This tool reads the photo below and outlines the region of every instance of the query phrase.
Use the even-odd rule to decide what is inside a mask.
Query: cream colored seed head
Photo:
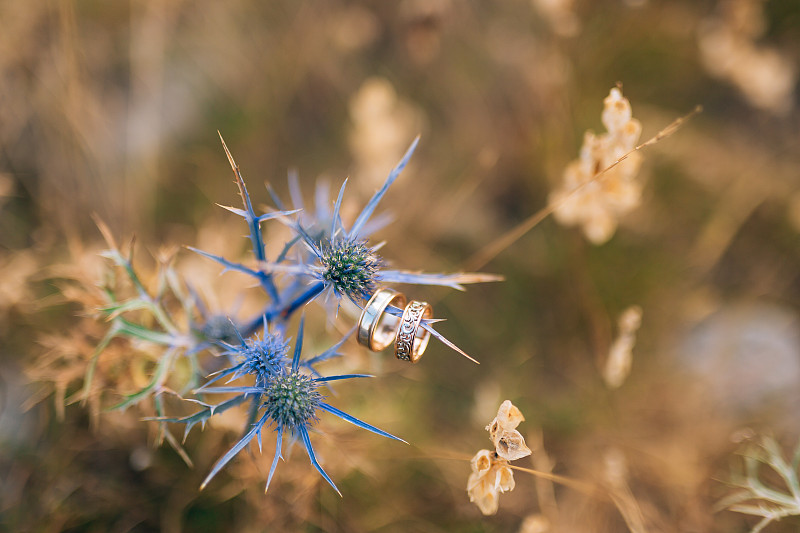
[[[642,131],[641,123],[632,117],[632,110],[629,101],[623,97],[621,90],[615,86],[604,100],[604,107],[601,118],[608,131],[600,136],[589,131],[585,133],[583,145],[580,150],[578,159],[569,164],[564,172],[562,186],[551,194],[549,203],[553,206],[555,219],[566,226],[580,226],[588,240],[595,244],[602,244],[613,236],[620,217],[639,205],[641,198],[641,184],[635,179],[641,164],[640,153],[629,153],[635,148]],[[627,154],[627,158],[619,164],[614,163]]]
[[[470,501],[476,504],[484,515],[496,514],[499,504],[499,493],[514,490],[515,483],[509,461],[518,459],[531,454],[531,450],[525,445],[524,438],[515,428],[525,419],[520,410],[507,399],[501,405],[496,416],[485,429],[490,432],[490,437],[495,446],[495,451],[481,450],[471,460],[471,473],[468,480],[467,490]]]

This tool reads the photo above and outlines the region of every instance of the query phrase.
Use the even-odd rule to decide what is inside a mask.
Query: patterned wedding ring
[[[395,354],[398,359],[408,361],[415,363],[421,358],[427,346],[430,339],[430,332],[420,327],[423,319],[429,319],[433,317],[433,311],[431,306],[427,302],[417,301],[411,301],[405,308],[399,325],[397,331],[395,341]]]
[[[365,306],[358,321],[357,330],[357,342],[374,351],[381,351],[392,344],[399,321],[398,317],[385,312],[387,307],[391,304],[401,310],[406,304],[407,300],[403,294],[391,289],[383,288],[376,291]]]

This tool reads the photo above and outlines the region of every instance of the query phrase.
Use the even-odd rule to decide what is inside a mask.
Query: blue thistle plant
[[[203,482],[201,488],[205,487],[219,471],[250,443],[255,439],[260,450],[263,427],[273,427],[276,434],[276,447],[265,490],[269,487],[279,460],[282,456],[282,445],[284,431],[302,442],[312,464],[326,481],[341,495],[337,487],[319,463],[309,437],[309,429],[319,420],[318,413],[322,411],[332,414],[357,426],[382,436],[403,442],[406,441],[358,419],[327,403],[319,389],[328,382],[373,376],[361,374],[350,374],[323,377],[315,373],[305,373],[300,369],[335,355],[347,336],[320,355],[304,362],[300,359],[302,350],[304,319],[301,320],[291,364],[263,367],[255,362],[263,359],[263,349],[258,357],[253,345],[243,344],[239,351],[242,362],[221,372],[208,384],[196,391],[205,394],[236,394],[233,398],[216,405],[206,404],[203,410],[185,418],[168,420],[187,424],[187,433],[195,423],[206,421],[212,415],[249,400],[253,409],[253,420],[246,434],[225,454],[217,461]],[[231,375],[231,382],[247,374],[256,376],[254,386],[235,386],[213,387],[207,386],[225,376]],[[267,344],[274,349],[271,361],[289,362],[283,358],[285,344],[271,336]]]
[[[384,283],[435,285],[464,290],[463,284],[501,280],[499,276],[475,273],[457,273],[451,274],[429,273],[384,269],[385,264],[376,253],[382,244],[370,247],[366,238],[371,218],[385,194],[406,167],[418,144],[417,136],[398,164],[389,174],[383,185],[370,199],[348,231],[339,216],[347,181],[342,184],[330,220],[330,231],[322,237],[309,233],[300,221],[289,222],[315,258],[315,264],[304,263],[287,266],[265,263],[263,271],[281,271],[310,277],[315,280],[318,292],[312,299],[327,291],[339,298],[346,296],[359,306],[372,295],[378,285]]]
[[[318,187],[314,212],[304,211],[297,178],[290,175],[290,188],[294,209],[287,209],[270,190],[277,210],[257,215],[241,173],[223,139],[223,147],[232,169],[242,202],[242,208],[221,206],[245,220],[253,256],[249,265],[196,249],[189,249],[222,265],[223,271],[234,270],[255,278],[266,299],[260,312],[248,320],[234,321],[219,313],[210,313],[188,282],[182,281],[170,267],[163,271],[157,294],[149,295],[133,268],[132,259],[122,254],[101,226],[112,248],[106,255],[125,271],[137,294],[132,298],[118,300],[112,291],[108,291],[110,303],[103,311],[113,326],[101,341],[86,373],[85,396],[99,355],[114,337],[123,336],[157,345],[163,349],[150,384],[116,406],[126,407],[153,396],[157,415],[148,419],[158,421],[167,439],[185,456],[166,428],[167,422],[184,424],[184,440],[196,424],[203,426],[213,416],[240,405],[249,407],[249,418],[242,437],[215,464],[200,487],[205,487],[224,466],[255,440],[261,450],[262,432],[269,427],[276,433],[275,452],[266,485],[268,489],[282,453],[284,435],[302,443],[313,466],[335,490],[339,490],[318,462],[309,434],[324,411],[381,436],[406,442],[329,404],[321,390],[331,382],[372,376],[357,374],[322,376],[316,365],[339,355],[339,349],[355,329],[317,356],[301,360],[304,321],[301,317],[293,357],[289,358],[290,339],[286,337],[287,324],[295,312],[324,294],[324,300],[337,306],[343,297],[360,306],[384,283],[405,283],[446,286],[463,291],[463,284],[500,280],[498,276],[483,274],[430,274],[390,269],[377,253],[383,244],[371,245],[367,238],[389,219],[385,216],[372,217],[383,197],[408,163],[418,143],[417,139],[347,230],[339,217],[347,181],[343,183],[331,211],[326,188]],[[181,398],[201,408],[185,418],[164,416],[163,394],[173,392],[164,385],[178,356],[188,356],[193,370],[192,385],[177,392],[179,396],[193,390],[194,397]],[[289,226],[296,233],[273,259],[267,256],[262,223],[275,219]],[[203,368],[199,356],[213,350],[226,367],[209,375]],[[425,319],[421,325],[442,342],[466,357],[470,357],[432,328],[437,319]],[[180,320],[172,315],[173,307],[164,303],[167,290],[180,305],[183,315]],[[208,402],[204,398],[218,394],[229,395],[223,402]],[[390,306],[387,311],[399,316],[403,311]],[[140,312],[150,313],[150,319],[141,320]],[[197,388],[201,376],[206,376],[206,383]],[[275,274],[289,274],[278,281]]]
[[[223,140],[223,146],[234,173],[244,209],[222,206],[227,210],[243,217],[251,228],[250,237],[258,267],[252,268],[194,248],[190,249],[221,264],[227,270],[238,271],[255,277],[273,300],[259,314],[244,325],[242,334],[248,336],[261,327],[263,317],[270,321],[285,321],[297,310],[322,295],[331,314],[335,314],[341,298],[346,297],[359,307],[370,298],[379,285],[395,283],[445,286],[464,291],[464,284],[503,280],[501,276],[479,273],[429,273],[385,269],[385,263],[376,253],[384,244],[369,246],[367,238],[369,232],[384,223],[385,219],[371,222],[372,217],[385,194],[407,165],[419,142],[418,136],[380,188],[371,198],[347,231],[339,215],[348,180],[341,185],[332,213],[317,205],[316,218],[306,213],[298,215],[299,220],[288,217],[302,211],[302,200],[296,176],[290,175],[290,188],[296,208],[288,211],[278,197],[270,190],[278,211],[257,215],[238,167]],[[267,261],[260,222],[276,218],[295,231],[296,237],[287,242],[275,261]],[[442,319],[424,319],[421,326],[446,345],[476,363],[476,361],[434,329],[432,325]],[[289,274],[292,280],[280,294],[273,290],[275,273]],[[289,252],[297,242],[302,242],[307,250],[294,262],[288,261]],[[400,317],[402,310],[389,305],[386,311]],[[327,198],[326,194],[317,197]]]

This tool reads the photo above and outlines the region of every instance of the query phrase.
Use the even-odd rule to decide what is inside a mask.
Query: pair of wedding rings
[[[407,302],[406,297],[400,292],[386,288],[381,288],[375,292],[365,306],[358,321],[357,332],[357,341],[373,351],[381,351],[394,342],[395,356],[399,359],[415,363],[422,357],[430,339],[430,332],[421,326],[423,320],[433,318],[433,309],[427,302],[415,301]]]

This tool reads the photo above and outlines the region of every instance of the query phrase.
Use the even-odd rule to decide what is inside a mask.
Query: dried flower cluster
[[[709,73],[718,78],[726,80],[736,86],[753,106],[780,115],[788,113],[793,107],[793,95],[798,73],[795,65],[787,55],[776,49],[760,45],[756,41],[764,34],[766,25],[764,19],[762,2],[755,0],[729,0],[721,4],[721,15],[707,20],[700,30],[698,38],[702,61]]]
[[[508,462],[531,455],[531,451],[526,445],[523,437],[515,428],[525,419],[519,409],[508,400],[502,403],[494,420],[486,428],[495,447],[494,451],[482,449],[471,460],[472,472],[468,478],[467,491],[471,502],[475,503],[484,515],[491,515],[497,512],[499,504],[499,493],[512,490],[516,485]]]
[[[559,222],[568,226],[579,225],[590,242],[600,245],[610,239],[615,231],[620,217],[639,205],[641,197],[641,184],[636,179],[642,159],[638,153],[632,153],[625,160],[609,169],[615,161],[635,148],[642,129],[640,122],[633,118],[630,104],[619,88],[612,88],[608,97],[604,98],[604,109],[602,113],[602,121],[607,130],[605,134],[597,135],[590,131],[585,132],[583,145],[578,159],[569,164],[564,173],[562,187],[551,194],[550,203],[555,208],[554,215]]]

